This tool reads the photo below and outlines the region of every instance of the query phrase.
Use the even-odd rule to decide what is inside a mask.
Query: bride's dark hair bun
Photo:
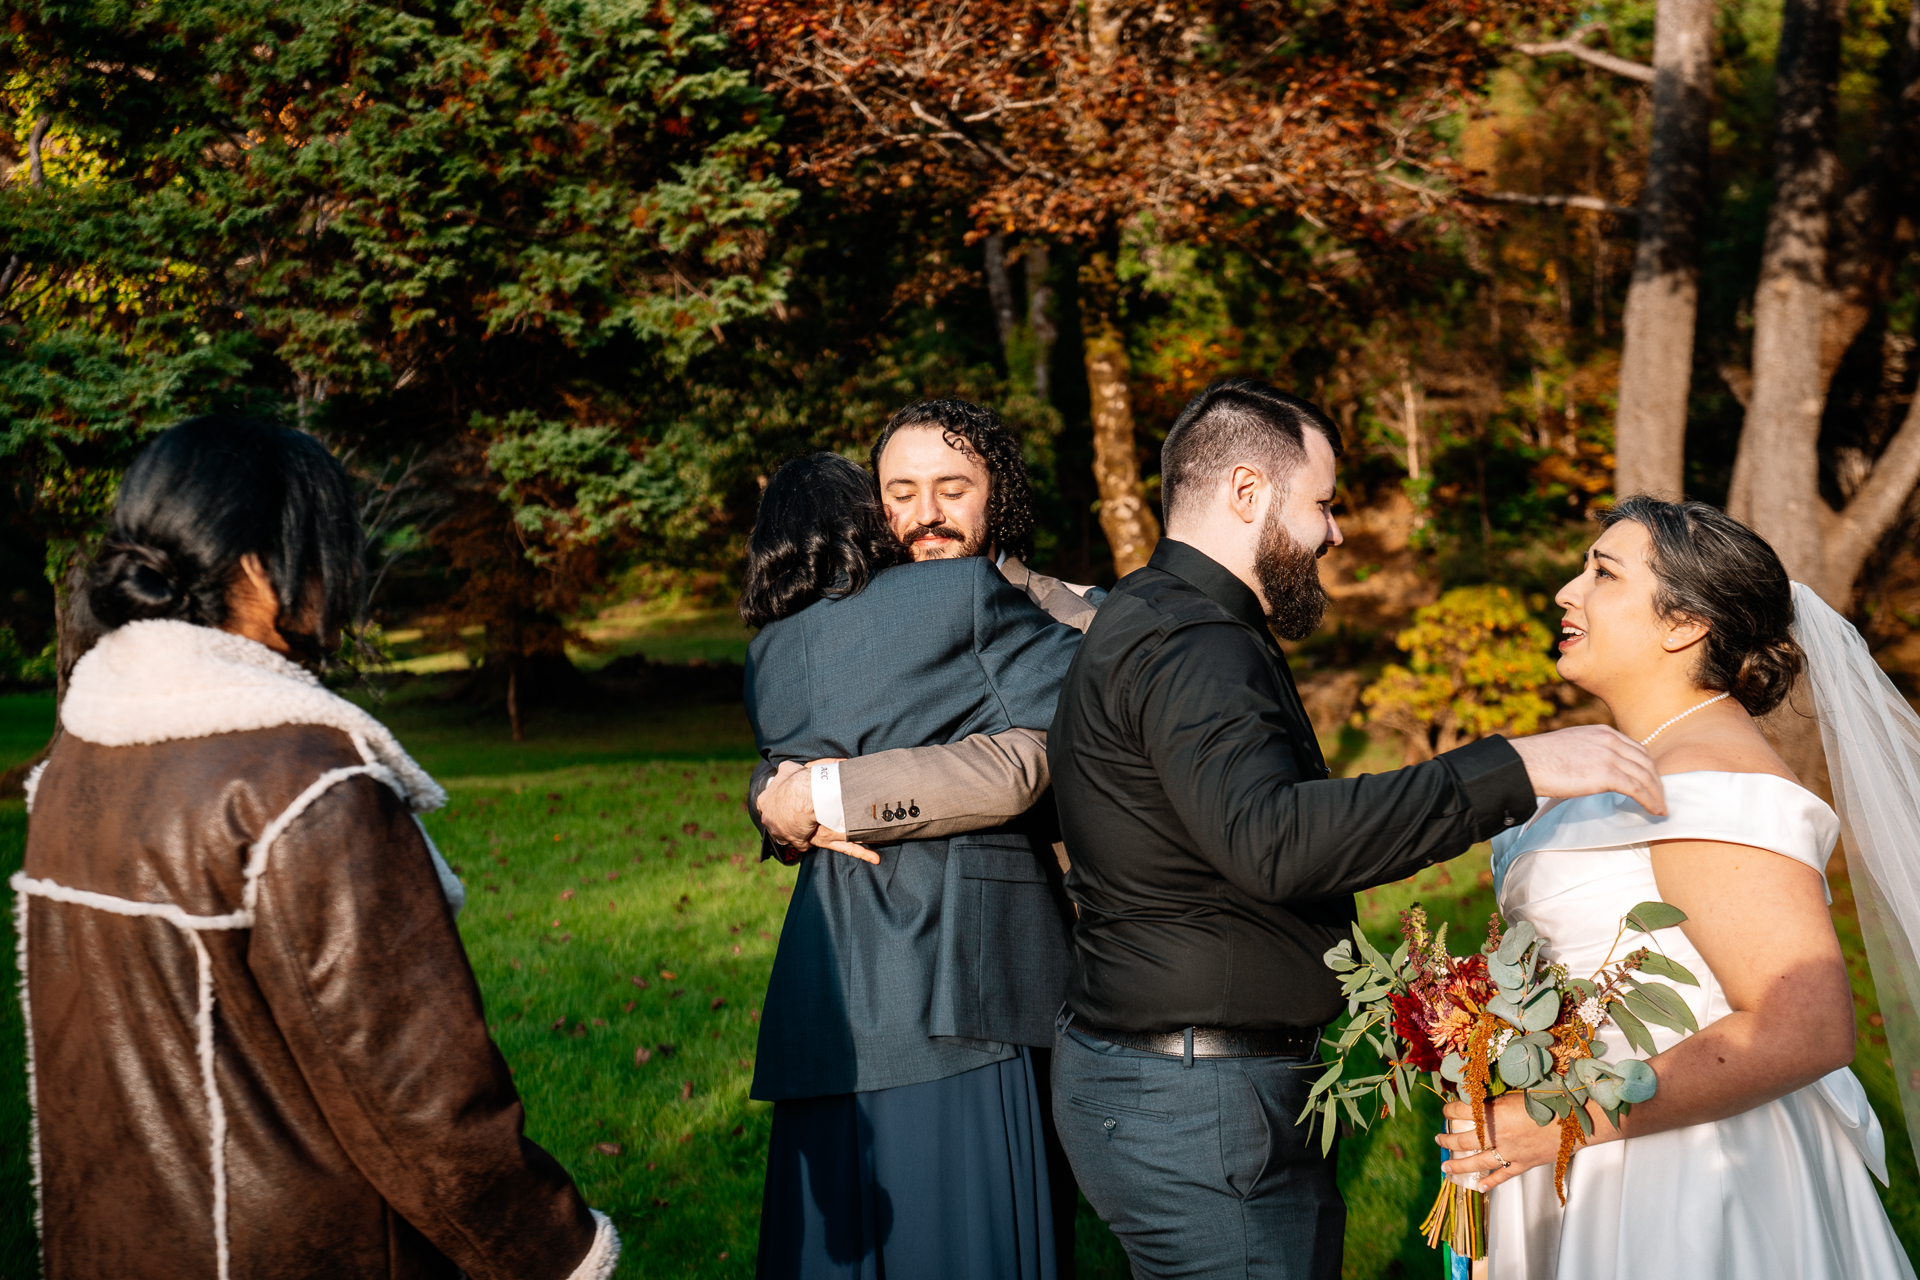
[[[1693,619],[1708,626],[1695,679],[1704,688],[1728,691],[1751,715],[1762,716],[1782,703],[1803,666],[1803,654],[1790,632],[1794,617],[1791,582],[1777,554],[1762,538],[1721,510],[1700,502],[1670,502],[1644,494],[1625,498],[1599,518],[1604,529],[1625,520],[1641,525],[1650,533],[1650,563],[1658,585],[1653,604],[1663,619]]]
[[[279,600],[282,635],[318,640],[331,635],[355,615],[363,572],[363,543],[357,508],[347,474],[319,441],[299,431],[234,415],[214,414],[188,420],[160,434],[138,455],[121,483],[109,533],[92,563],[87,601],[99,623],[110,630],[139,620],[176,619],[211,628],[226,623],[228,594],[244,555],[258,556]]]

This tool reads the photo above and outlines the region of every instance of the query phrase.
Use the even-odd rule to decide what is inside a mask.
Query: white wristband
[[[844,807],[837,762],[815,764],[810,767],[811,788],[815,819],[821,826],[833,831],[844,833],[847,829],[845,822]]]

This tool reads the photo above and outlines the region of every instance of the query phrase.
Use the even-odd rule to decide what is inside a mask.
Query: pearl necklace
[[[1671,718],[1659,726],[1651,733],[1639,741],[1639,746],[1646,747],[1667,728],[1697,711],[1730,697],[1730,691],[1726,691],[1708,699]]]

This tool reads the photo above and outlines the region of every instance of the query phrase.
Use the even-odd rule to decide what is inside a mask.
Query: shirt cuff
[[[821,826],[840,833],[847,832],[842,792],[838,770],[838,761],[810,766],[812,796],[815,819]]]
[[[1530,819],[1537,808],[1537,799],[1523,762],[1506,738],[1494,735],[1440,756],[1457,779],[1474,814],[1477,838],[1484,839]]]

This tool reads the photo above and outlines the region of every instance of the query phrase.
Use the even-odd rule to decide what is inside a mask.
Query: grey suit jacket
[[[1053,1017],[1063,997],[1069,951],[1050,850],[1014,824],[949,839],[916,840],[881,847],[878,867],[829,851],[813,850],[801,862],[763,1009],[752,1097],[775,1101],[879,1089],[938,1079],[1012,1056],[1014,1044],[1051,1044]],[[1046,725],[1081,634],[1052,621],[982,558],[903,565],[878,574],[861,594],[812,606],[761,631],[748,649],[747,706],[762,754],[770,761],[861,755]]]

